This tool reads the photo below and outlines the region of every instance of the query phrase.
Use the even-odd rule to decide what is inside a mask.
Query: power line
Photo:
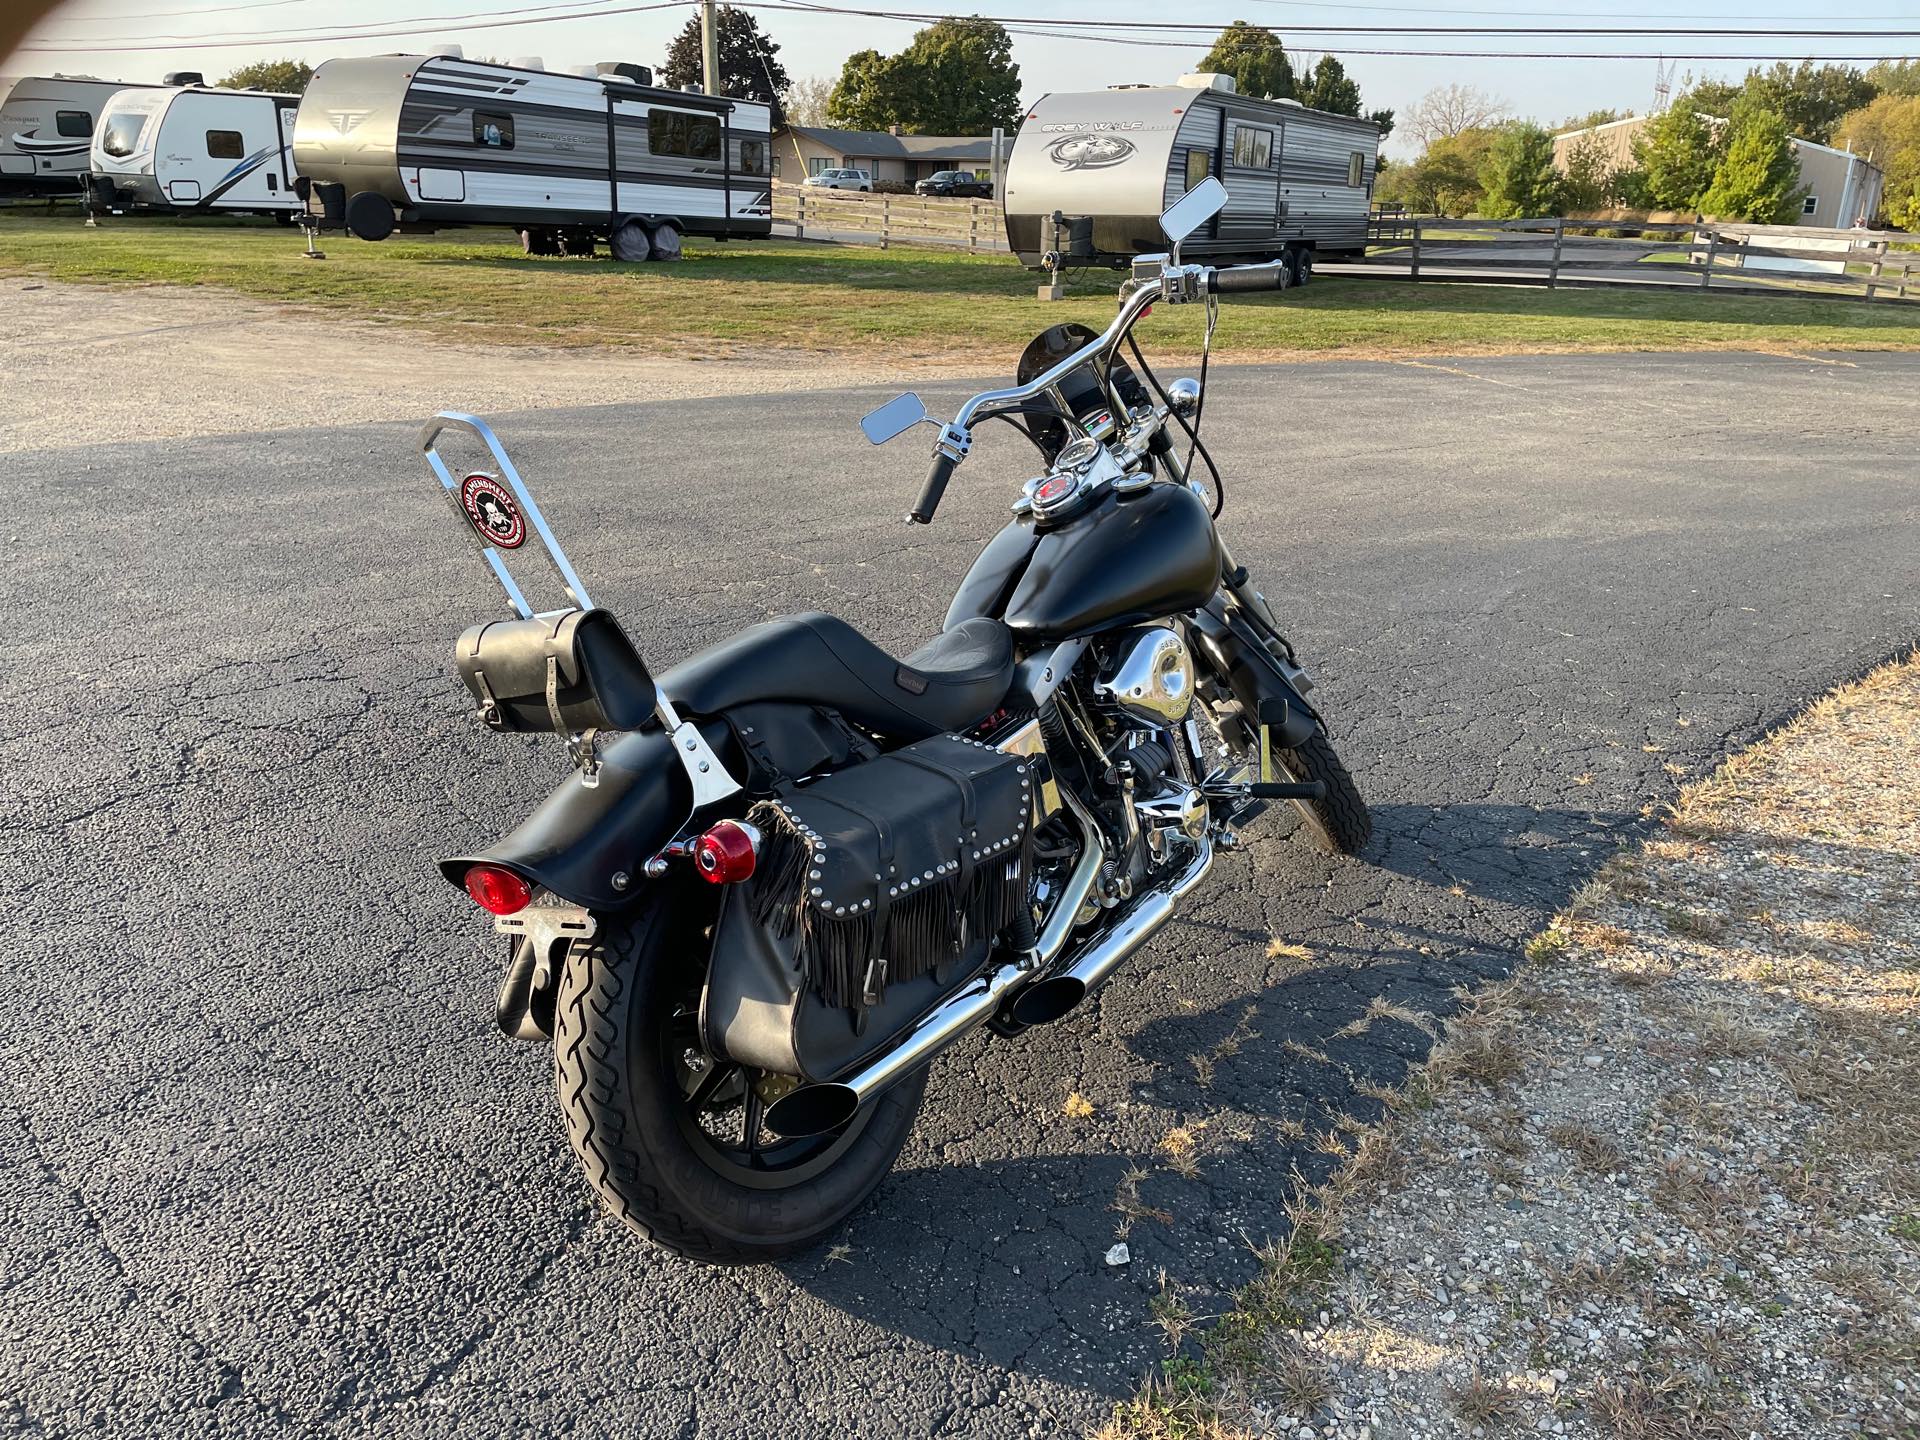
[[[587,18],[591,14],[615,13],[600,8],[585,12],[581,7],[603,5],[606,0],[549,0],[550,3],[457,13],[445,16],[411,17],[428,23],[426,28],[439,28],[471,20],[485,21],[512,16],[559,10],[582,11],[577,15],[554,17],[558,19]],[[335,31],[363,32],[374,38],[385,34],[408,33],[383,28],[412,21],[387,19],[383,21],[342,22],[332,25],[300,26],[269,30],[220,32],[220,38],[274,40],[286,43],[302,43],[304,31],[320,29]],[[191,43],[217,43],[204,40],[200,32],[185,34],[149,34],[131,37],[142,41],[170,40]]]

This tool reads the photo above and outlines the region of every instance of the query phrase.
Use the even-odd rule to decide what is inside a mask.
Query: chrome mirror
[[[916,394],[908,392],[891,400],[864,416],[860,422],[861,429],[872,444],[883,444],[930,418],[922,402]]]
[[[1217,178],[1209,176],[1191,189],[1164,211],[1160,218],[1160,225],[1170,242],[1176,246],[1210,220],[1224,208],[1228,200],[1228,191]]]

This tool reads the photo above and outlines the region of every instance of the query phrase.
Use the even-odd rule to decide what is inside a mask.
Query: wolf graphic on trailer
[[[127,88],[127,82],[65,76],[0,77],[0,193],[16,195],[56,194],[78,195],[89,164],[89,151],[98,117],[116,94]]]
[[[653,86],[645,66],[603,64],[590,73],[552,73],[532,64],[502,65],[442,54],[331,60],[319,67],[302,100],[294,143],[299,168],[327,218],[362,239],[381,240],[398,228],[421,231],[466,224],[516,228],[530,253],[589,253],[603,239],[622,260],[677,253],[679,236],[766,237],[771,231],[770,109],[761,102]]]
[[[168,76],[166,86],[126,88],[111,99],[94,132],[86,194],[95,214],[135,212],[184,213],[257,213],[290,217],[300,209],[291,150],[298,96],[207,86],[200,75],[184,72]]]
[[[1200,72],[1169,86],[1124,85],[1102,91],[1046,94],[1031,108],[1020,128],[1008,167],[1004,203],[1009,246],[1030,269],[1080,264],[1128,265],[1136,255],[1164,248],[1158,218],[1175,200],[1211,175],[1225,184],[1229,202],[1202,231],[1185,239],[1184,254],[1216,263],[1285,259],[1294,284],[1308,279],[1314,258],[1364,253],[1370,200],[1378,164],[1379,131],[1370,121],[1307,108],[1295,101],[1263,99],[1237,94],[1230,76]]]

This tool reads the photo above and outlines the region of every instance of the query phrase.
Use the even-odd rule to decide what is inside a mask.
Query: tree
[[[1601,108],[1567,119],[1559,128],[1559,133],[1565,133],[1577,130],[1589,130],[1632,116],[1632,111],[1623,112],[1610,108]]]
[[[1609,204],[1612,188],[1611,154],[1609,148],[1592,127],[1568,144],[1562,188],[1562,197],[1566,210],[1573,212],[1598,210]]]
[[[1728,115],[1743,86],[1728,81],[1706,80],[1695,83],[1689,77],[1684,92],[1685,96],[1691,98],[1694,108],[1705,114],[1722,119]]]
[[[1909,98],[1920,96],[1920,59],[1879,61],[1866,71],[1865,78],[1880,95]]]
[[[835,83],[826,77],[808,76],[791,81],[784,97],[784,109],[787,122],[792,125],[822,127],[829,124],[828,105]]]
[[[849,56],[827,104],[830,117],[843,126],[879,130],[896,124],[912,134],[981,135],[997,127],[1013,130],[1021,118],[1019,70],[1012,58],[1011,38],[999,23],[974,17],[944,19],[918,33],[899,55],[887,56],[870,49]]]
[[[1380,138],[1384,141],[1395,129],[1395,109],[1388,108],[1369,111],[1364,117],[1378,128]]]
[[[1531,122],[1522,121],[1502,126],[1488,151],[1479,176],[1484,194],[1477,212],[1495,219],[1540,217],[1559,214],[1563,206],[1561,177],[1555,167],[1553,137],[1545,128]]]
[[[1691,92],[1676,99],[1667,110],[1654,118],[1632,144],[1635,164],[1645,171],[1648,198],[1652,208],[1674,211],[1694,211],[1712,180],[1721,155],[1718,130],[1694,105]]]
[[[1909,230],[1920,230],[1920,95],[1905,96],[1888,93],[1843,118],[1836,126],[1836,139],[1880,167],[1886,177],[1882,204],[1888,221]]]
[[[313,77],[313,67],[305,62],[291,59],[257,61],[238,68],[218,82],[220,88],[252,89],[284,94],[302,95]]]
[[[716,43],[720,89],[724,95],[761,101],[771,106],[773,127],[778,128],[784,121],[783,102],[791,80],[777,57],[780,46],[767,37],[749,12],[730,5],[719,6],[716,17]],[[703,83],[703,56],[700,17],[692,16],[671,41],[657,82],[670,88]]]
[[[1232,77],[1239,93],[1261,98],[1281,99],[1296,98],[1296,82],[1291,62],[1279,37],[1265,27],[1236,19],[1221,33],[1200,63],[1199,71],[1223,73]]]
[[[1729,118],[1724,155],[1699,203],[1700,210],[1713,217],[1765,224],[1786,224],[1797,214],[1806,191],[1799,184],[1798,164],[1785,119],[1779,112],[1767,108],[1758,93],[1748,92],[1737,101]]]
[[[1781,115],[1791,136],[1821,144],[1830,143],[1836,123],[1844,115],[1863,106],[1874,98],[1877,89],[1862,71],[1850,66],[1802,61],[1797,66],[1779,61],[1763,72],[1757,67],[1748,74],[1742,92],[1757,99],[1763,108]]]
[[[1435,140],[1415,161],[1385,169],[1376,184],[1378,199],[1403,204],[1409,212],[1442,216],[1462,214],[1475,207],[1481,196],[1480,173],[1497,132],[1482,127]]]
[[[1361,98],[1358,85],[1348,77],[1341,62],[1332,55],[1322,55],[1314,67],[1307,83],[1296,95],[1303,105],[1319,110],[1356,117],[1361,114]]]
[[[1490,128],[1506,114],[1506,102],[1470,86],[1451,84],[1428,92],[1406,118],[1406,129],[1424,146],[1430,146],[1437,140],[1456,136],[1468,130]]]

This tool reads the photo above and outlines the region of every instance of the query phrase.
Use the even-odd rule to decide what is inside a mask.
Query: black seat
[[[982,617],[962,622],[902,659],[896,659],[836,616],[815,612],[756,625],[682,663],[659,677],[662,688],[683,712],[705,718],[754,701],[791,701],[831,707],[853,723],[880,734],[911,741],[966,728],[993,712],[1007,693],[1014,667],[1012,633],[998,620]]]

